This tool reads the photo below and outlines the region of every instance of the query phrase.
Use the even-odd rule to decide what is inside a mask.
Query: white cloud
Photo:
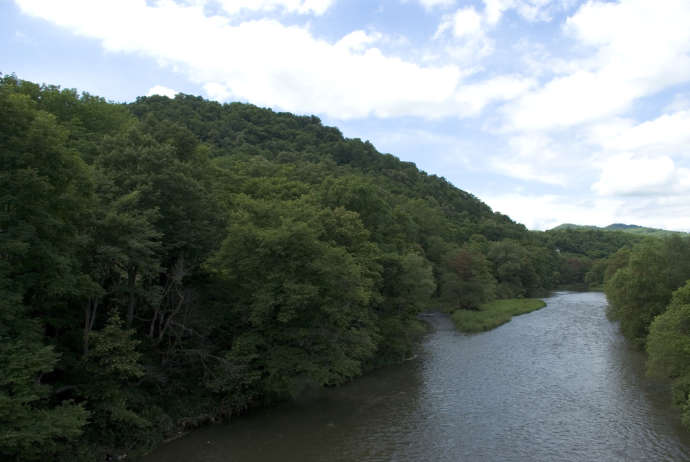
[[[468,35],[476,35],[482,29],[485,33],[487,28],[496,26],[507,11],[514,10],[524,19],[531,21],[541,20],[546,21],[550,20],[549,9],[553,7],[556,2],[552,0],[483,0],[484,6],[481,14],[472,6],[459,8],[455,13],[444,17],[436,35],[448,30],[453,31],[456,37],[462,37]],[[455,2],[440,0],[419,0],[428,7],[437,4],[449,5]],[[564,6],[562,0],[560,6]]]
[[[615,196],[650,195],[670,197],[690,194],[690,170],[686,168],[690,154],[690,110],[661,115],[654,119],[640,123],[620,118],[592,126],[589,130],[589,141],[600,151],[594,155],[595,164],[600,171],[599,178],[590,189],[600,195]]]
[[[507,152],[494,156],[490,160],[490,164],[494,170],[510,177],[528,181],[536,181],[550,185],[565,186],[568,182],[568,175],[565,173],[566,169],[564,164],[568,163],[568,157],[556,152],[553,141],[547,136],[539,134],[532,134],[521,136],[514,136],[509,140]]]
[[[235,25],[224,16],[206,16],[203,0],[184,5],[167,0],[152,4],[136,0],[100,2],[85,0],[67,0],[59,3],[46,0],[16,0],[24,12],[66,28],[79,35],[99,40],[107,51],[133,53],[156,59],[161,64],[183,73],[203,87],[209,97],[221,100],[238,99],[294,112],[312,112],[342,119],[368,117],[419,116],[429,118],[476,115],[489,103],[514,98],[523,93],[531,84],[530,80],[512,76],[504,76],[464,87],[463,78],[471,71],[454,65],[424,65],[384,54],[375,44],[385,41],[380,33],[355,30],[333,43],[314,37],[308,27],[286,26],[273,19],[248,20]],[[274,1],[259,2],[256,7],[269,8],[277,5],[289,9],[311,8],[316,12],[322,11],[315,6],[329,3]],[[469,9],[458,33],[478,31],[478,13]]]
[[[137,53],[180,68],[194,81],[204,86],[208,94],[217,97],[241,99],[260,105],[275,107],[294,112],[315,112],[339,118],[408,115],[431,117],[456,114],[458,110],[453,98],[463,73],[457,66],[424,66],[395,57],[385,56],[381,50],[371,46],[377,35],[357,31],[348,35],[338,45],[314,37],[306,27],[285,26],[274,20],[254,20],[232,25],[227,18],[217,16],[207,17],[200,5],[185,6],[164,0],[152,6],[144,2],[128,1],[95,2],[84,0],[58,2],[35,0],[16,0],[25,12],[69,29],[82,36],[100,40],[107,51]]]
[[[205,91],[209,98],[221,101],[227,100],[231,96],[231,92],[229,88],[225,84],[216,82],[209,82],[205,84],[204,83],[203,87]]]
[[[498,23],[504,14],[506,12],[514,8],[521,17],[530,21],[535,21],[539,20],[546,21],[550,20],[549,8],[555,6],[554,3],[558,3],[551,0],[484,0],[485,8],[485,17],[488,24],[494,25]],[[556,5],[559,6],[567,6],[565,5]]]
[[[480,197],[493,209],[504,213],[508,212],[512,219],[526,225],[528,229],[547,230],[564,223],[585,225],[606,226],[613,223],[624,223],[680,231],[690,231],[690,204],[685,197],[652,197],[580,199],[567,195],[543,195],[516,193]]]
[[[547,10],[554,4],[554,0],[484,0],[484,7],[482,11],[478,11],[474,6],[467,6],[459,8],[453,13],[444,15],[433,37],[436,40],[449,34],[454,40],[454,44],[446,48],[447,54],[459,62],[467,64],[474,61],[473,66],[479,60],[492,54],[494,50],[494,41],[491,35],[505,13],[510,10],[515,10],[522,18],[530,21],[545,20],[550,20]],[[573,0],[561,0],[561,2],[568,2]]]
[[[484,0],[485,8],[485,14],[486,20],[488,24],[494,25],[498,23],[505,12],[513,6],[514,2],[513,0]]]
[[[456,37],[469,37],[474,36],[482,32],[482,18],[473,7],[468,7],[457,10],[455,14],[450,18],[453,35]]]
[[[505,111],[511,127],[519,130],[548,129],[573,126],[617,115],[626,111],[636,99],[655,93],[670,86],[690,79],[690,3],[685,0],[668,0],[662,3],[643,0],[630,0],[623,2],[609,2],[589,1],[567,20],[564,31],[574,38],[582,53],[591,52],[584,58],[572,61],[576,68],[566,75],[556,77],[538,90],[525,96]]]
[[[613,151],[633,151],[639,154],[659,154],[664,153],[690,157],[690,109],[668,114],[663,114],[655,119],[635,125],[630,123],[620,122],[616,125],[608,125],[595,130],[593,135],[595,140],[606,150]]]
[[[433,37],[434,41],[450,36],[450,40],[446,40],[447,45],[445,49],[446,54],[456,62],[469,67],[476,67],[481,59],[491,55],[494,50],[494,44],[487,34],[488,29],[483,17],[471,6],[458,9],[453,13],[444,15]]]
[[[356,30],[341,38],[335,45],[335,47],[340,48],[345,51],[350,51],[359,52],[363,51],[372,44],[382,39],[381,34],[369,34],[362,30]]]
[[[436,7],[447,7],[451,6],[455,4],[455,0],[418,0],[419,2],[425,9],[430,10]]]
[[[609,196],[618,195],[662,195],[671,196],[675,194],[683,194],[689,192],[690,180],[690,170],[685,168],[677,168],[673,160],[669,156],[649,157],[635,157],[631,155],[622,154],[611,157],[605,161],[601,167],[601,175],[599,180],[592,186],[592,190],[601,195]]]
[[[634,222],[633,217],[626,214],[623,209],[624,202],[616,199],[577,200],[565,195],[508,193],[481,197],[492,209],[504,213],[509,213],[512,219],[525,225],[528,229],[543,230],[549,229],[564,223],[568,223],[605,226],[614,222]]]
[[[178,92],[176,90],[160,85],[156,85],[147,92],[146,96],[158,95],[165,96],[169,98],[174,98]]]
[[[550,171],[545,169],[539,164],[535,162],[529,162],[519,155],[500,158],[495,157],[491,159],[491,165],[495,171],[510,177],[527,181],[536,181],[542,183],[560,186],[566,185],[567,179],[564,173]]]
[[[477,12],[474,7],[459,8],[455,13],[444,15],[434,35],[434,40],[442,37],[446,32],[450,31],[453,36],[457,38],[474,38],[485,35],[482,28],[482,18]]]
[[[455,95],[455,101],[461,106],[463,114],[470,116],[479,114],[485,106],[495,101],[506,101],[514,99],[524,94],[537,83],[534,80],[517,75],[506,75],[489,79],[472,84],[467,84],[461,87]]]
[[[288,13],[322,15],[330,8],[334,0],[218,0],[223,10],[229,14],[233,15],[243,10],[250,11],[260,11],[264,12],[269,11],[282,10]]]

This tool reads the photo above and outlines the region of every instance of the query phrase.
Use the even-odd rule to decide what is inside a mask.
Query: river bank
[[[144,462],[214,462],[222,460],[250,462],[385,461],[433,460],[437,461],[480,460],[488,462],[544,462],[690,460],[690,436],[680,425],[677,411],[672,408],[667,384],[657,382],[645,376],[644,355],[634,349],[605,316],[606,299],[602,293],[558,293],[546,299],[548,308],[519,316],[501,328],[473,336],[457,332],[445,314],[429,314],[434,331],[423,339],[416,359],[373,372],[343,386],[324,390],[314,397],[246,414],[227,425],[210,425],[155,450]]]
[[[452,313],[451,317],[457,329],[466,333],[473,333],[484,332],[493,329],[510,321],[513,317],[531,312],[545,307],[546,303],[540,299],[501,299],[486,303],[481,305],[478,310],[457,310]]]

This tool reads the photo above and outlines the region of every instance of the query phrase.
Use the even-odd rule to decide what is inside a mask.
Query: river
[[[425,338],[415,359],[365,376],[348,385],[293,403],[253,412],[226,425],[208,426],[160,448],[144,460],[148,462],[393,461],[690,461],[690,435],[680,427],[678,413],[670,406],[668,385],[648,379],[644,373],[644,357],[620,336],[617,326],[605,318],[606,299],[602,293],[559,292],[546,300],[546,308],[514,318],[511,322],[484,334],[465,335],[454,331],[448,319],[439,314],[428,317],[437,329]]]

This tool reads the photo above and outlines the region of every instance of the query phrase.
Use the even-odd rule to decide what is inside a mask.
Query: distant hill
[[[655,237],[663,237],[675,234],[685,235],[686,233],[678,231],[673,231],[661,229],[645,227],[637,225],[631,224],[614,223],[605,227],[600,227],[589,225],[579,225],[567,223],[553,228],[553,230],[564,230],[568,229],[577,230],[592,230],[615,231],[620,231],[640,235]]]

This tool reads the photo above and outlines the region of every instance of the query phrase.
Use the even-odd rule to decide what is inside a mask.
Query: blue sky
[[[443,177],[532,229],[547,229],[564,222],[601,225],[619,222],[690,231],[690,2],[686,0],[630,0],[608,1],[550,0],[115,0],[0,0],[0,73],[16,73],[19,78],[86,91],[114,101],[131,101],[139,95],[185,92],[220,101],[244,101],[277,110],[319,115],[325,124],[338,126],[346,136],[370,140],[379,150],[416,163],[423,170]]]

